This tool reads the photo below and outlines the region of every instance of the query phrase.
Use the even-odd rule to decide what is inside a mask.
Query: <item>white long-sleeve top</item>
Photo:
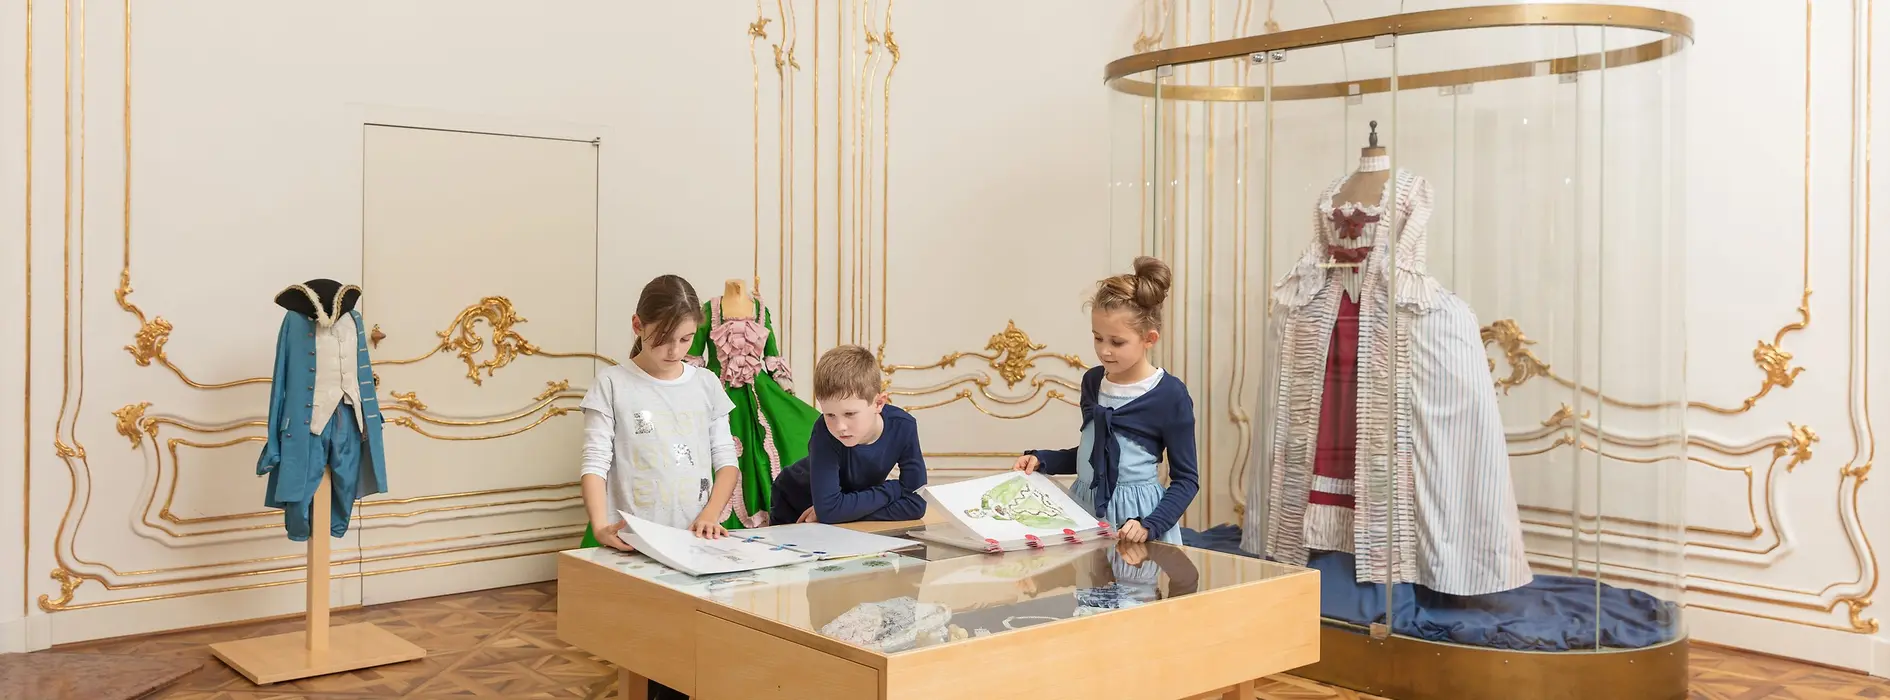
[[[739,453],[727,419],[734,406],[714,374],[689,365],[676,380],[658,380],[633,363],[602,369],[581,404],[586,419],[581,474],[594,474],[606,480],[611,518],[619,511],[673,527],[688,527],[707,505],[717,469],[737,466]]]

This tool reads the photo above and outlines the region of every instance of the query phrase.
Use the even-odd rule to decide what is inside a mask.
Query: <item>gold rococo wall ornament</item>
[[[918,365],[885,364],[882,357],[883,387],[888,393],[899,396],[921,397],[957,389],[949,398],[932,403],[906,406],[909,411],[930,410],[966,400],[982,413],[995,418],[1014,420],[1031,417],[1041,411],[1053,400],[1076,405],[1069,395],[1051,385],[1080,390],[1080,385],[1069,379],[1040,372],[1032,376],[1040,360],[1054,360],[1079,371],[1088,370],[1087,366],[1077,355],[1047,352],[1047,345],[1033,341],[1028,333],[1018,327],[1014,320],[1008,320],[1005,328],[989,337],[982,351],[953,351],[930,364]],[[894,387],[892,377],[896,374],[955,368],[968,357],[982,360],[985,366],[997,374],[995,378],[988,372],[963,375],[932,386],[918,387]],[[990,386],[996,380],[1004,381],[1007,388],[1014,389],[1020,384],[1028,383],[1033,390],[1028,395],[1012,396],[991,393]],[[992,410],[986,403],[1016,406],[1035,403],[1035,407],[1023,413],[1005,413]],[[961,387],[972,384],[976,389]]]

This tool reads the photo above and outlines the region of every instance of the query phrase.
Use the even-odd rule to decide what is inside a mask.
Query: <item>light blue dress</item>
[[[1115,489],[1107,506],[1107,513],[1090,515],[1105,519],[1118,528],[1130,519],[1146,517],[1154,511],[1166,492],[1159,478],[1159,459],[1139,445],[1119,434],[1120,456]],[[1070,491],[1072,498],[1087,510],[1093,509],[1095,499],[1095,476],[1090,462],[1095,440],[1093,425],[1087,424],[1082,427],[1076,462],[1077,478]],[[1133,385],[1120,385],[1104,380],[1098,392],[1097,403],[1108,408],[1120,408],[1150,391],[1161,381],[1166,372],[1159,370],[1146,379]],[[1176,525],[1154,541],[1182,545],[1181,528]]]

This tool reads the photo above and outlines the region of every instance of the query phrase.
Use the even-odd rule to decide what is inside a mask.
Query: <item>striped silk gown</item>
[[[1384,584],[1411,582],[1448,595],[1478,595],[1514,589],[1530,582],[1497,398],[1473,311],[1425,272],[1425,229],[1432,211],[1432,187],[1426,179],[1400,169],[1387,183],[1376,205],[1332,204],[1347,177],[1332,182],[1314,209],[1315,240],[1274,289],[1274,312],[1279,335],[1279,379],[1271,396],[1274,435],[1268,470],[1254,486],[1263,490],[1268,515],[1262,523],[1251,510],[1245,532],[1248,548],[1284,562],[1303,565],[1314,551],[1356,554],[1356,580]],[[1388,255],[1393,225],[1401,226],[1396,259],[1396,326],[1388,309],[1392,256]],[[1363,263],[1357,268],[1321,267],[1326,261]]]

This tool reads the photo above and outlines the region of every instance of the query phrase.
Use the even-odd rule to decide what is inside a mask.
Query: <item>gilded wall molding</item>
[[[556,543],[551,547],[524,552],[374,570],[336,570],[331,575],[337,580],[402,573],[531,556],[553,554],[568,548],[571,540],[581,535],[583,528],[562,525],[496,534],[494,537],[521,533],[554,532],[527,538],[464,545],[464,538],[452,538],[459,545],[431,550],[369,556],[359,549],[356,556],[337,559],[331,565],[363,567],[367,564],[430,556],[543,543]],[[302,585],[306,579],[298,575],[274,581],[176,592],[84,603],[73,603],[74,594],[84,580],[91,579],[62,568],[55,568],[50,577],[60,583],[61,592],[58,597],[43,595],[39,596],[39,608],[46,612],[89,609],[227,593],[273,587]],[[185,581],[121,584],[99,583],[107,590],[135,590],[186,583],[203,583],[226,577],[196,577]],[[244,577],[300,574],[306,565],[277,566],[242,575]],[[270,558],[277,560],[300,560],[306,557],[299,555]],[[345,554],[345,550],[336,550],[335,554]]]
[[[373,361],[375,365],[406,365],[418,363],[437,354],[451,351],[467,366],[466,377],[476,385],[484,385],[482,376],[490,377],[522,356],[538,356],[554,358],[588,358],[615,365],[616,361],[591,352],[565,353],[547,351],[525,339],[515,327],[528,321],[517,314],[512,301],[505,296],[493,295],[463,309],[445,329],[435,332],[440,342],[427,352],[411,358]],[[490,329],[492,356],[482,361],[477,356],[487,348],[488,340],[477,332],[477,326],[482,323]]]
[[[1087,370],[1087,366],[1076,355],[1045,352],[1047,345],[1034,341],[1010,319],[1005,329],[990,336],[982,351],[956,351],[947,353],[933,363],[921,365],[886,364],[882,353],[883,387],[889,395],[919,398],[959,389],[946,399],[904,407],[909,411],[920,411],[943,407],[963,401],[990,417],[1013,420],[1034,416],[1054,401],[1076,405],[1069,395],[1055,387],[1080,390],[1080,385],[1069,379],[1042,372],[1031,375],[1039,360],[1053,360],[1078,370]],[[981,360],[988,370],[958,376],[941,383],[928,386],[894,386],[892,379],[895,374],[957,368],[959,362],[968,359]],[[1025,382],[1033,389],[1026,396],[994,394],[989,388],[999,379],[1012,389]],[[1027,413],[995,411],[989,404],[1012,406],[1035,404]]]
[[[456,419],[432,415],[403,401],[399,406],[388,406],[386,410],[407,413],[390,421],[431,439],[455,441],[498,439],[517,435],[541,426],[553,417],[578,412],[575,406],[552,406],[553,401],[581,398],[582,394],[569,391],[569,380],[547,382],[547,391],[540,394],[533,404],[520,411],[486,419]],[[183,517],[171,511],[184,470],[179,448],[216,449],[263,441],[264,437],[251,435],[208,444],[183,438],[169,438],[164,445],[170,456],[170,476],[162,504],[157,502],[158,490],[155,484],[140,511],[142,525],[173,539],[279,528],[281,523],[205,531],[178,531],[165,524],[184,525],[279,516],[279,511],[265,510],[213,516]],[[151,402],[135,402],[114,411],[118,433],[131,441],[133,450],[141,447],[146,436],[156,440],[161,426],[168,425],[199,434],[215,434],[265,426],[261,419],[216,426],[207,426],[166,416],[146,414]],[[567,488],[571,484],[554,484],[402,499],[371,499],[362,502],[363,508],[428,500],[504,494],[553,488]],[[539,417],[525,426],[492,434],[468,435],[443,435],[420,428],[420,423],[459,427],[482,427],[517,421],[535,415]],[[393,514],[362,514],[363,519],[410,517],[445,511],[562,501],[570,499],[531,500],[482,503]],[[166,483],[163,452],[155,454],[157,485]],[[413,393],[401,394],[412,400]]]

